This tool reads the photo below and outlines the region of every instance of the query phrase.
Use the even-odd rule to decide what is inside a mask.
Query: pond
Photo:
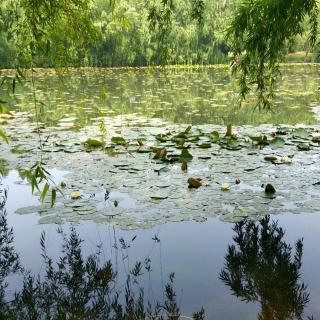
[[[124,303],[126,280],[137,261],[142,261],[138,280],[132,284],[136,293],[139,285],[144,288],[144,300],[155,304],[165,300],[166,286],[173,271],[176,303],[168,303],[172,311],[178,308],[181,315],[188,317],[203,307],[207,319],[271,319],[320,318],[320,278],[317,274],[320,266],[318,243],[320,236],[320,172],[319,167],[320,127],[314,113],[318,105],[318,66],[291,66],[283,70],[273,113],[253,113],[252,100],[241,109],[236,109],[235,87],[225,67],[178,70],[75,70],[59,78],[51,71],[38,71],[36,76],[37,96],[40,108],[42,153],[39,149],[38,131],[35,123],[29,84],[19,87],[11,102],[15,104],[13,117],[3,117],[7,123],[2,126],[10,140],[10,145],[1,142],[2,190],[7,190],[6,212],[9,226],[13,227],[15,252],[19,254],[22,265],[44,279],[47,265],[40,253],[44,243],[48,254],[57,262],[63,253],[63,231],[67,239],[72,236],[71,225],[82,240],[82,253],[84,257],[99,251],[100,263],[110,259],[117,276],[112,286],[121,294],[120,302]],[[24,169],[29,168],[41,158],[63,194],[58,193],[56,205],[51,209],[49,197],[41,205],[37,191],[32,196],[30,186],[23,178]],[[39,287],[34,292],[60,292],[59,285],[72,295],[74,277],[66,283],[56,274],[57,286]],[[13,299],[14,291],[21,291],[21,275],[10,274],[6,294],[7,300]],[[232,136],[226,137],[225,124],[231,121],[234,125]],[[190,177],[200,184],[198,188],[190,188]],[[274,192],[266,192],[266,184],[275,188]],[[1,233],[1,247],[7,239]],[[21,311],[21,303],[12,308]],[[81,281],[76,285],[87,289]],[[88,302],[82,309],[91,309]],[[78,191],[79,197],[72,197]]]
[[[157,117],[174,123],[203,124],[209,123],[220,124],[231,122],[237,125],[250,124],[256,125],[265,123],[276,124],[295,124],[300,123],[311,124],[315,122],[311,108],[317,105],[319,94],[319,69],[317,65],[300,64],[283,67],[278,87],[275,91],[277,95],[273,112],[255,113],[253,97],[247,100],[241,109],[237,108],[236,84],[231,75],[227,66],[219,66],[196,68],[142,69],[76,69],[67,73],[58,75],[51,70],[38,70],[35,75],[36,81],[36,89],[40,121],[48,125],[55,125],[67,117],[74,117],[74,125],[80,127],[90,123],[92,118],[99,116],[106,116],[133,113],[150,117]],[[15,95],[11,107],[16,110],[34,112],[32,83],[28,82],[23,86],[17,86]]]

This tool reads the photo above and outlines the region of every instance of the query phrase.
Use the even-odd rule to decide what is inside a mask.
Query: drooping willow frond
[[[259,109],[266,108],[270,108],[270,102],[274,95],[274,89],[276,82],[276,78],[279,73],[279,63],[284,57],[287,45],[294,37],[303,33],[303,23],[308,16],[310,19],[310,32],[309,41],[311,46],[315,45],[317,41],[318,27],[318,8],[319,4],[317,0],[246,0],[239,6],[231,24],[227,32],[227,37],[233,52],[233,60],[232,67],[238,76],[240,88],[240,101],[242,101],[253,88],[256,90],[258,100],[257,105]]]

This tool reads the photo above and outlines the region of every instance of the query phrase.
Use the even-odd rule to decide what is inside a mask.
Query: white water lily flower
[[[221,186],[221,190],[224,191],[229,191],[230,189],[230,185],[227,183],[223,183]]]
[[[292,164],[293,160],[293,158],[288,156],[285,156],[281,158],[281,162],[285,164]]]

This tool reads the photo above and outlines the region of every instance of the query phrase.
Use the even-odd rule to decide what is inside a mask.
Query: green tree
[[[61,65],[61,60],[67,65],[68,58],[73,55],[76,47],[77,52],[81,52],[87,40],[94,36],[94,28],[91,15],[91,1],[79,0],[72,0],[68,1],[58,0],[2,0],[0,8],[0,17],[4,22],[7,32],[7,40],[16,47],[16,52],[14,66],[19,69],[24,68],[31,68],[40,65],[42,57],[46,57],[54,65]]]
[[[252,89],[256,91],[258,97],[257,104],[258,108],[270,108],[270,102],[274,95],[274,89],[279,72],[279,62],[283,61],[288,47],[297,36],[303,34],[305,26],[308,25],[309,36],[308,38],[311,49],[317,43],[319,4],[318,0],[245,0],[237,9],[233,19],[228,29],[227,35],[233,54],[233,61],[232,66],[239,78],[240,94],[240,100],[243,100]]]
[[[0,66],[5,68],[17,65],[28,67],[30,63],[30,55],[33,55],[33,62],[37,67],[92,66],[138,66],[172,64],[209,64],[227,62],[227,50],[224,38],[224,31],[232,15],[240,0],[177,0],[167,1],[155,0],[147,2],[140,0],[122,0],[112,1],[92,0],[87,2],[83,1],[72,1],[65,3],[61,1],[39,1],[32,7],[32,0],[0,0]]]

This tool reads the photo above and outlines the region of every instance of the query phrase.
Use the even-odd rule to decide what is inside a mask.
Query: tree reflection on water
[[[0,319],[12,320],[21,319],[37,320],[42,319],[54,319],[61,320],[66,319],[79,320],[83,319],[90,320],[107,319],[119,320],[156,319],[162,320],[166,319],[177,320],[182,318],[173,286],[174,274],[170,275],[164,290],[164,300],[152,304],[146,301],[143,288],[139,284],[139,279],[144,272],[150,272],[150,261],[143,263],[137,262],[127,275],[123,290],[115,286],[118,275],[114,270],[111,261],[104,262],[100,261],[101,252],[99,251],[85,258],[82,251],[82,241],[75,229],[71,229],[70,235],[66,235],[62,230],[58,230],[63,239],[62,249],[58,262],[54,262],[47,252],[44,233],[40,240],[45,271],[45,276],[35,276],[23,269],[20,264],[19,257],[15,251],[13,244],[14,237],[12,229],[8,227],[5,210],[6,193],[2,193],[0,213]],[[20,291],[16,292],[12,300],[8,302],[6,290],[8,288],[7,277],[18,274],[22,279],[22,287]],[[202,310],[188,319],[204,320],[204,311]]]
[[[301,275],[300,271],[302,264],[303,243],[301,239],[296,242],[294,250],[284,239],[285,231],[278,226],[278,222],[271,221],[269,215],[258,223],[249,221],[243,221],[236,224],[233,229],[235,233],[233,238],[234,244],[228,246],[228,250],[225,259],[225,265],[220,274],[220,279],[229,287],[235,296],[246,302],[257,302],[262,306],[257,319],[264,320],[275,320],[302,319],[304,309],[309,300],[309,294],[306,286],[300,279]]]
[[[111,261],[102,261],[99,245],[96,253],[85,256],[82,250],[82,240],[73,228],[68,235],[61,230],[57,230],[63,239],[60,257],[56,263],[48,254],[43,233],[40,241],[45,274],[33,275],[21,266],[20,259],[13,245],[14,237],[13,230],[8,227],[5,209],[7,194],[3,189],[0,193],[0,319],[28,319],[32,320],[53,319],[91,320],[96,319],[134,320],[143,319],[175,320],[189,318],[182,316],[174,289],[174,274],[171,274],[164,289],[163,300],[149,303],[140,282],[142,274],[151,272],[150,258],[137,263],[127,274],[121,287],[117,281],[119,274]],[[258,320],[279,320],[302,319],[305,307],[309,301],[309,294],[306,286],[301,279],[301,273],[303,246],[302,240],[298,240],[293,249],[284,239],[284,230],[267,217],[259,222],[242,221],[234,225],[234,244],[229,245],[225,259],[225,265],[220,274],[220,279],[231,289],[232,293],[243,301],[259,303],[261,307]],[[20,277],[22,284],[13,297],[9,298],[8,289],[8,279],[13,275]],[[188,319],[204,320],[204,311],[203,309]],[[121,237],[118,244],[124,249],[128,246]]]

